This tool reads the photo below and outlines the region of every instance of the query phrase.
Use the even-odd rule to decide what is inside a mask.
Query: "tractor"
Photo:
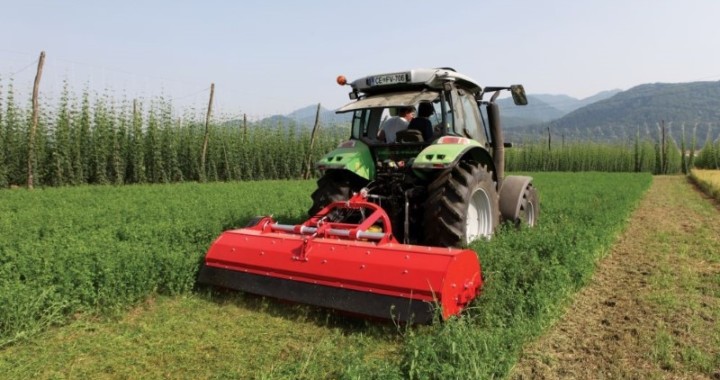
[[[352,113],[351,136],[315,164],[322,174],[313,193],[309,219],[300,224],[281,224],[269,216],[255,218],[244,228],[226,231],[219,236],[209,249],[199,273],[198,282],[374,318],[390,318],[401,322],[428,323],[440,316],[444,319],[459,315],[479,293],[484,282],[478,253],[466,247],[478,239],[489,239],[502,220],[515,225],[535,226],[539,213],[538,195],[530,176],[504,176],[504,144],[496,100],[501,91],[509,90],[516,105],[526,105],[527,99],[522,85],[483,88],[470,78],[449,68],[419,69],[368,76],[349,83],[342,75],[336,79],[340,85],[349,85],[351,102],[339,109],[337,113]],[[416,106],[420,110],[417,117],[424,127],[416,128],[413,122],[392,132],[384,120],[397,120],[399,110],[407,117]]]
[[[339,109],[337,113],[352,113],[351,138],[317,162],[316,168],[323,172],[311,197],[313,202],[308,214],[314,215],[330,202],[348,199],[365,188],[390,216],[396,237],[405,243],[444,247],[466,246],[478,238],[490,238],[501,221],[535,226],[539,213],[538,195],[530,176],[504,176],[504,149],[512,145],[504,143],[498,106],[495,101],[502,90],[509,90],[516,105],[527,105],[527,98],[521,85],[483,88],[470,78],[450,68],[421,69],[367,76],[348,83],[344,76],[337,77],[338,84],[351,86],[352,90],[349,95],[352,102]],[[421,108],[434,126],[432,135],[427,141],[418,129],[408,129],[397,133],[397,140],[389,143],[378,138],[384,119],[396,114],[398,109],[409,106]]]

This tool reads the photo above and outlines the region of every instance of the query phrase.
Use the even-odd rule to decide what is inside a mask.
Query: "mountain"
[[[503,127],[508,128],[514,128],[546,122],[560,118],[566,113],[552,106],[534,95],[528,95],[528,104],[524,106],[516,106],[511,98],[507,98],[499,99],[497,102],[501,112]]]
[[[612,90],[606,90],[589,97],[581,99],[578,104],[576,108],[569,111],[568,113],[580,108],[588,105],[602,100],[607,99],[623,91],[619,89],[614,89]]]
[[[536,99],[544,103],[549,105],[563,113],[563,115],[573,111],[576,109],[581,107],[581,100],[567,95],[543,94],[531,94],[532,98]]]
[[[310,105],[292,112],[285,116],[288,118],[294,120],[299,124],[309,124],[311,127],[314,123],[317,109],[317,105]],[[321,106],[320,113],[320,122],[325,125],[341,124],[346,123],[350,123],[352,119],[352,113],[336,114],[334,110],[329,110]]]
[[[515,106],[511,98],[505,98],[498,101],[503,117],[503,124],[505,128],[514,128],[533,125],[558,119],[565,115],[589,104],[606,99],[621,91],[619,90],[611,90],[601,92],[588,98],[578,99],[565,95],[539,94],[528,94],[528,104],[525,106]]]
[[[689,136],[692,128],[696,129],[697,138],[701,140],[710,133],[708,125],[716,125],[720,120],[720,82],[658,83],[639,85],[628,90],[616,93],[612,96],[577,109],[556,120],[517,129],[512,132],[518,135],[537,135],[549,128],[557,134],[572,138],[600,140],[608,140],[627,139],[639,133],[653,138],[657,136],[658,125],[663,122],[670,129],[677,141],[680,137],[680,130],[684,124]]]

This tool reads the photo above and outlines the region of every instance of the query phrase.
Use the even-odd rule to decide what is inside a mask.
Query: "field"
[[[542,218],[538,229],[516,231],[504,228],[493,241],[473,244],[486,270],[487,282],[483,294],[461,318],[428,326],[415,327],[362,321],[298,305],[288,305],[251,296],[196,287],[195,278],[200,261],[211,240],[224,229],[243,224],[254,215],[273,213],[278,220],[296,222],[303,218],[314,183],[310,181],[275,181],[230,183],[53,188],[31,192],[21,190],[5,191],[0,202],[0,233],[11,238],[0,241],[0,339],[0,375],[8,378],[137,377],[373,378],[482,378],[507,376],[526,342],[536,339],[561,313],[571,295],[588,282],[598,260],[606,254],[651,181],[649,174],[559,173],[535,173],[536,185],[541,191]]]
[[[632,216],[627,230],[620,237],[607,257],[602,259],[590,283],[577,294],[562,318],[539,339],[525,348],[521,359],[510,377],[514,379],[600,378],[623,379],[720,379],[720,248],[720,212],[682,176],[665,176],[654,178],[653,184]]]

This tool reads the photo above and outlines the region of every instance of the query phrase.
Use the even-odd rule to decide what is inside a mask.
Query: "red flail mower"
[[[199,275],[199,282],[300,303],[335,309],[355,314],[415,323],[427,323],[432,321],[437,306],[443,319],[459,313],[476,297],[482,285],[481,268],[476,253],[468,249],[447,248],[401,244],[393,236],[390,218],[381,207],[367,200],[365,194],[356,194],[350,200],[331,203],[299,226],[279,224],[270,217],[261,218],[248,227],[224,232],[210,247]],[[339,218],[345,222],[329,222]]]

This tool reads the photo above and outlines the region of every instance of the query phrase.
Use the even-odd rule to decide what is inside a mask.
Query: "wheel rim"
[[[535,225],[536,220],[535,207],[533,203],[528,201],[525,205],[524,215],[525,217],[525,223],[530,227],[534,227]]]
[[[489,238],[492,234],[492,208],[489,196],[483,189],[477,189],[472,195],[469,202],[468,207],[466,223],[466,243],[468,244],[479,238]]]

